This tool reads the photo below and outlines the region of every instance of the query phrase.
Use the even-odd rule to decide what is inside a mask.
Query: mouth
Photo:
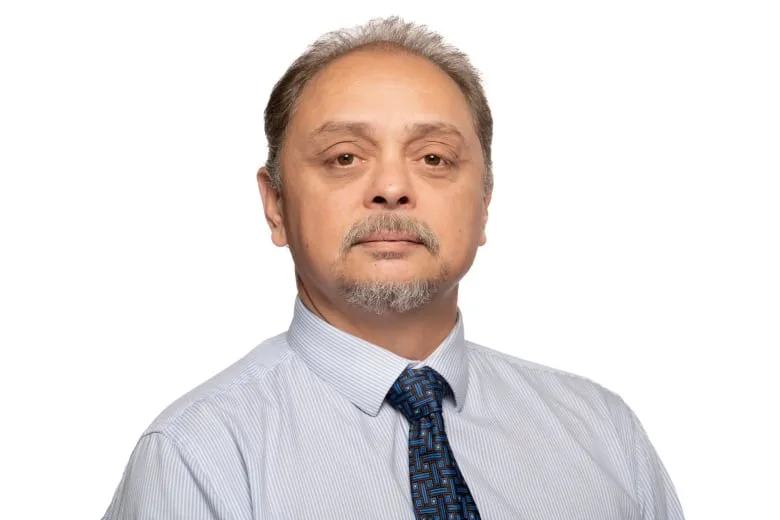
[[[394,258],[400,258],[423,245],[420,239],[417,235],[407,233],[389,232],[380,232],[364,236],[356,245],[361,249],[372,251],[377,254],[390,254]]]
[[[361,238],[358,244],[368,244],[380,242],[404,242],[412,244],[422,244],[419,237],[416,235],[408,233],[382,232],[378,233],[372,233]]]
[[[415,234],[388,232],[381,232],[379,233],[373,233],[364,237],[357,243],[358,245],[381,244],[393,244],[402,245],[407,244],[422,245],[421,240]]]

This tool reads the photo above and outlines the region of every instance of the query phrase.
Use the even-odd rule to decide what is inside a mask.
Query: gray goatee
[[[348,303],[369,312],[379,315],[389,312],[396,313],[405,313],[419,308],[430,302],[448,276],[447,267],[443,267],[435,277],[405,281],[359,280],[349,279],[342,274],[339,278],[340,289]],[[439,242],[428,226],[410,217],[396,214],[381,214],[368,218],[354,225],[345,235],[342,242],[342,258],[349,252],[350,248],[361,241],[366,235],[383,231],[410,233],[433,254],[437,255],[439,251]],[[377,253],[377,259],[398,258],[397,253]]]

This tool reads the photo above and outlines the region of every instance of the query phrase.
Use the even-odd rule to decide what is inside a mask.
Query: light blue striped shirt
[[[331,327],[296,299],[294,316],[289,331],[263,342],[238,362],[173,403],[145,431],[134,450],[104,519],[177,519],[188,520],[311,519],[315,518],[413,520],[408,467],[408,421],[383,399],[393,382],[411,361]],[[445,426],[453,452],[484,520],[510,519],[557,520],[681,520],[683,514],[671,480],[635,414],[618,395],[585,378],[507,355],[465,340],[461,313],[454,328],[440,346],[422,363],[435,369],[447,380],[453,391],[443,402]]]

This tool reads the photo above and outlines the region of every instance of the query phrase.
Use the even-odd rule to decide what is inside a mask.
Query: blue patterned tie
[[[411,496],[417,520],[479,520],[480,516],[477,507],[457,464],[446,435],[442,413],[442,399],[449,386],[442,376],[430,367],[416,369],[407,368],[394,383],[387,395],[388,401],[410,421],[409,440],[409,452]]]

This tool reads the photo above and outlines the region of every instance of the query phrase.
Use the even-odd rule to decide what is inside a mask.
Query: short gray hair
[[[336,59],[362,48],[371,47],[402,51],[428,59],[452,78],[462,91],[471,109],[475,127],[481,145],[485,165],[484,180],[484,193],[492,192],[493,184],[491,150],[493,127],[492,115],[483,89],[479,72],[474,68],[465,54],[453,46],[445,42],[442,36],[423,25],[407,22],[398,17],[373,19],[361,26],[329,32],[322,36],[294,61],[274,87],[265,110],[265,130],[268,146],[266,166],[272,186],[279,192],[282,184],[280,162],[280,154],[288,125],[303,88],[316,74]]]

